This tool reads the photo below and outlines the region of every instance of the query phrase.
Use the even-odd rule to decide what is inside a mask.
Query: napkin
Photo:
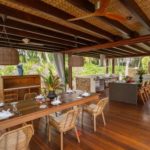
[[[73,90],[69,89],[65,92],[69,93],[73,93]]]
[[[50,103],[53,105],[57,105],[61,104],[61,101],[59,99],[55,99]]]
[[[0,102],[0,107],[4,106],[4,102]]]
[[[79,96],[77,98],[79,99],[83,97]]]
[[[89,96],[91,94],[87,92],[85,92],[81,95],[84,96]]]
[[[44,105],[40,105],[41,110],[42,109],[47,108],[47,105],[43,104]]]
[[[8,118],[14,115],[14,114],[10,112],[10,109],[6,110],[8,111],[2,110],[2,112],[0,112],[0,120]]]
[[[41,95],[39,95],[34,98],[39,99],[44,99],[44,96],[40,94]]]

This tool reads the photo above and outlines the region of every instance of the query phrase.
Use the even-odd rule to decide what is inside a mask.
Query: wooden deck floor
[[[64,135],[64,150],[150,150],[150,103],[148,103],[144,106],[140,106],[130,105],[122,103],[111,102],[107,107],[105,111],[107,124],[104,128],[102,121],[102,119],[100,116],[97,120],[97,131],[95,134],[93,131],[93,125],[91,121],[90,116],[85,115],[83,129],[79,123],[78,127],[79,131],[80,129],[81,134],[80,138],[82,143],[78,144],[73,131],[69,132]],[[52,134],[52,139],[51,143],[48,142],[45,129],[45,124],[44,119],[41,119],[40,122],[36,121],[35,124],[35,134],[31,142],[30,146],[31,150],[60,150],[60,138],[59,133],[54,130]]]

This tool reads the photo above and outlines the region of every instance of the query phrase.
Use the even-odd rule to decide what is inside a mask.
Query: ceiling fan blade
[[[75,21],[88,18],[96,16],[96,14],[94,13],[92,13],[88,15],[75,18],[69,19],[67,20],[69,21],[72,22],[70,21]]]
[[[127,18],[123,16],[116,14],[108,12],[103,15],[104,16],[114,20],[121,22],[123,22],[127,21]]]
[[[44,44],[40,43],[31,42],[27,44],[30,45],[35,45],[40,46],[44,46]]]
[[[95,12],[88,15],[75,18],[69,19],[67,20],[69,21],[72,22],[70,21],[75,21],[88,18],[91,17],[102,16],[107,9],[109,5],[109,2],[110,4],[111,0],[98,0],[100,1],[96,2],[100,4],[99,7]]]

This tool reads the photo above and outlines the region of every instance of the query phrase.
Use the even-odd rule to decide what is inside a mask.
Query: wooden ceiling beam
[[[142,52],[146,53],[150,53],[150,50],[148,50],[140,46],[136,45],[129,45],[131,46],[136,49],[137,49]]]
[[[43,48],[41,49],[39,48],[35,50],[35,48],[31,47],[22,46],[22,47],[14,45],[11,45],[0,43],[0,47],[9,47],[19,49],[28,50],[35,51],[44,52],[48,52],[52,53],[55,51],[48,50]]]
[[[13,42],[9,42],[8,44],[8,41],[0,41],[0,45],[4,45],[8,46],[6,45],[10,46],[8,47],[15,46],[19,48],[21,48],[25,47],[29,49],[32,48],[30,49],[34,48],[35,50],[35,51],[39,49],[43,49],[43,53],[44,51],[45,50],[53,52],[52,51],[54,52],[57,51],[57,52],[61,50],[60,49],[52,48],[48,47],[50,48],[48,48],[44,46],[28,45],[22,44],[21,44]]]
[[[24,23],[9,19],[8,17],[5,22],[5,26],[13,29],[16,29],[29,32],[32,33],[34,33],[38,35],[45,36],[51,38],[53,38],[57,40],[58,38],[58,40],[62,40],[62,42],[64,41],[69,44],[69,43],[73,44],[75,43],[81,45],[86,45],[91,43],[85,40],[80,39],[67,35],[59,33],[45,29],[31,25],[26,24]],[[3,26],[4,24],[2,20],[2,17],[0,20],[0,26]],[[93,43],[92,41],[91,44]],[[106,40],[105,41],[106,43]]]
[[[133,54],[142,53],[140,52],[134,48],[133,50],[132,47],[125,47],[128,45],[116,47],[115,48],[119,49],[117,48],[125,50],[132,54]]]
[[[4,42],[9,44],[9,42],[10,42],[16,44],[20,44],[18,45],[22,44],[20,45],[32,46],[32,45],[32,44],[27,44],[23,43],[21,39],[15,38],[12,39],[9,35],[9,41],[8,40],[8,39],[4,37],[0,37],[0,42]],[[65,50],[63,49],[65,48],[58,47],[51,45],[46,45],[42,43],[37,43],[37,44],[37,45],[36,44],[36,43],[36,42],[32,41],[30,42],[33,43],[32,42],[35,43],[33,46],[37,46],[39,47],[40,47],[38,44],[40,44],[42,45],[42,47],[53,49]]]
[[[112,26],[117,30],[123,34],[128,35],[130,37],[134,37],[138,35],[138,33],[137,33],[134,31],[133,31],[125,26],[121,23],[117,21],[110,19],[106,17],[102,17],[103,16],[99,17],[96,17],[99,19]],[[75,6],[86,11],[90,12],[90,13],[95,11],[95,7],[90,1],[84,0],[66,0]]]
[[[111,54],[105,52],[100,52],[101,53],[95,54],[94,52],[93,54],[90,53],[79,53],[79,54],[75,54],[76,55],[88,56],[89,54],[91,57],[92,55],[95,56],[96,58],[100,59],[100,54],[102,54],[105,55],[106,57],[118,57],[118,55],[113,54],[112,56]],[[120,55],[119,56],[120,56]]]
[[[113,48],[109,48],[111,49],[102,49],[102,50],[107,51],[109,51],[113,53],[124,55],[129,54],[128,52],[123,51]],[[100,50],[100,51],[101,51],[101,50]]]
[[[0,7],[0,13],[9,16],[10,19],[15,20],[19,22],[21,22],[35,26],[43,28],[54,31],[60,33],[61,33],[72,36],[77,38],[86,40],[92,42],[100,42],[101,40],[101,39],[94,36],[90,34],[85,33],[71,28],[71,24],[70,27],[70,28],[51,21],[49,20],[44,19],[40,17],[23,12],[16,9],[10,8],[1,4]]]
[[[51,21],[34,15],[32,15],[28,13],[23,12],[16,9],[10,8],[1,4],[0,7],[0,13],[8,16],[13,20],[20,22],[21,22],[32,25],[38,27],[39,27],[50,30],[67,35],[69,35],[79,39],[83,39],[90,42],[94,42],[96,43],[101,42],[101,39],[90,34],[82,32],[78,30],[74,29],[73,30],[70,24],[70,28],[65,26]]]
[[[13,40],[14,41],[22,43],[21,42],[23,43],[22,39],[24,38],[24,37],[16,35],[12,35],[7,33],[8,39],[6,36],[4,35],[0,36],[0,40],[4,40],[8,41],[8,40],[9,37],[9,40]],[[54,44],[53,44],[46,42],[42,41],[44,42],[37,40],[35,40],[30,38],[30,42],[33,42],[38,44],[36,45],[41,44],[51,47],[55,48],[66,49],[66,47],[61,46]],[[1,31],[0,33],[1,35]]]
[[[105,50],[102,51],[92,51],[88,52],[88,54],[91,53],[99,55],[102,54],[106,55],[117,56],[115,55],[119,56],[121,55],[117,53],[113,53],[109,51]]]
[[[144,27],[148,29],[149,32],[150,26],[150,21],[148,17],[142,10],[135,1],[136,0],[118,0],[132,13],[138,20],[139,21],[143,24]]]
[[[49,15],[49,14],[67,21],[69,19],[74,17],[74,16],[64,11],[52,6],[53,5],[49,5],[39,0],[37,3],[37,0],[25,0],[27,1],[18,0],[16,1],[19,2],[19,3],[25,5],[23,6],[32,7],[34,9],[41,11]],[[69,23],[77,25],[92,31],[93,32],[97,33],[103,37],[104,38],[113,40],[116,39],[117,35],[116,37],[111,33],[107,31],[97,27],[89,23],[82,20],[78,20],[80,21],[73,22],[69,22]]]
[[[32,33],[25,31],[17,29],[7,28],[6,26],[6,30],[9,35],[19,36],[23,38],[27,37],[27,38],[36,40],[40,42],[48,42],[48,43],[57,45],[63,47],[67,48],[76,47],[76,45],[74,44],[69,43],[65,41],[66,42],[59,40],[58,42],[57,39],[55,39],[44,36],[33,33]],[[3,33],[2,30],[2,26],[0,26],[0,31],[1,35]]]
[[[129,55],[123,56],[119,56],[111,57],[113,56],[108,56],[108,58],[125,58],[138,57],[150,56],[150,53],[146,53],[145,54],[141,54]]]
[[[135,54],[129,50],[124,48],[125,47],[121,48],[116,47],[114,48],[110,48],[110,50],[119,51],[117,52],[128,54]]]
[[[63,52],[68,53],[81,52],[85,52],[95,50],[109,48],[121,46],[126,45],[130,45],[138,43],[150,41],[150,35],[144,35],[146,36],[141,36],[134,38],[126,39],[114,42],[105,43],[103,44],[99,44],[92,46],[87,46],[80,48],[71,49]]]

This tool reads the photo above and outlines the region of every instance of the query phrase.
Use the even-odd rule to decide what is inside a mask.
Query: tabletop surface
[[[27,100],[17,101],[19,102],[15,104],[15,106],[11,103],[7,103],[2,107],[0,107],[0,111],[5,110],[11,109],[9,110],[14,113],[14,116],[11,117],[6,119],[0,120],[0,129],[3,128],[2,124],[4,125],[10,121],[8,120],[12,121],[15,120],[19,122],[18,123],[14,122],[14,123],[12,122],[12,125],[15,124],[23,123],[23,118],[24,120],[24,121],[28,121],[33,120],[37,118],[39,118],[48,114],[51,113],[66,109],[77,105],[81,105],[85,103],[93,101],[98,99],[99,95],[100,94],[90,94],[90,96],[78,98],[79,94],[75,93],[70,94],[64,93],[65,94],[61,94],[60,97],[61,104],[55,106],[50,103],[50,101],[44,102],[42,104],[34,100]],[[45,105],[48,107],[44,108],[40,108],[41,105]],[[7,126],[11,126],[11,123],[10,125]],[[16,120],[17,119],[19,120]]]

